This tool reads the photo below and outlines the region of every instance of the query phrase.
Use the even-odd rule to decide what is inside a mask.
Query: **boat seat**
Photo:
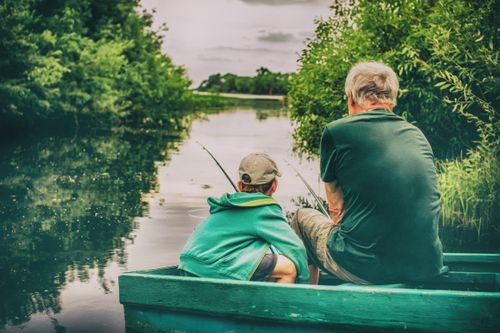
[[[415,283],[399,283],[379,284],[361,285],[348,282],[342,282],[335,276],[326,273],[322,273],[321,277],[324,282],[331,281],[335,282],[336,279],[338,283],[331,283],[334,284],[344,286],[354,286],[364,288],[362,287],[375,286],[378,288],[403,288],[414,287]],[[440,270],[439,274],[435,277],[427,281],[421,281],[416,284],[420,284],[431,283],[446,275],[450,270],[448,266],[443,266]]]

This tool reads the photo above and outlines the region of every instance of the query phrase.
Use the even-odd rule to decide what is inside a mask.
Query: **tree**
[[[198,90],[203,91],[223,92],[232,93],[241,93],[274,95],[282,95],[287,94],[290,74],[284,73],[275,73],[264,67],[261,67],[256,70],[256,76],[254,77],[239,76],[229,73],[222,75],[218,73],[210,75],[208,79],[203,81],[198,88]]]
[[[17,127],[29,128],[58,121],[74,121],[76,126],[84,120],[92,127],[98,126],[108,128],[116,124],[125,124],[142,127],[164,125],[179,126],[186,106],[190,101],[189,82],[182,67],[175,66],[169,57],[161,52],[161,31],[151,31],[152,18],[150,14],[137,12],[138,1],[118,1],[77,0],[61,1],[35,0],[6,0],[0,3],[0,44],[1,48],[0,73],[0,123],[3,131]]]

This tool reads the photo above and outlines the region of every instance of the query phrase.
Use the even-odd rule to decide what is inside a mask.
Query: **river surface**
[[[275,106],[254,107],[240,106],[193,121],[190,131],[184,136],[173,135],[137,134],[126,132],[104,135],[80,135],[72,137],[46,137],[2,144],[0,166],[0,331],[29,333],[120,332],[125,332],[123,307],[119,304],[118,277],[121,272],[160,267],[178,263],[178,255],[190,233],[208,212],[205,198],[233,190],[213,161],[197,142],[203,143],[216,157],[235,181],[239,162],[246,154],[259,151],[266,152],[276,160],[283,174],[275,197],[289,212],[297,207],[296,198],[306,195],[307,191],[286,161],[300,170],[317,192],[321,193],[317,161],[301,159],[292,150],[292,126],[286,112]]]

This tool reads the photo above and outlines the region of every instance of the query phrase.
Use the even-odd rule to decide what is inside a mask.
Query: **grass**
[[[469,151],[465,158],[451,161],[440,162],[439,185],[442,199],[441,216],[442,227],[454,226],[455,228],[472,229],[476,231],[479,239],[485,233],[500,235],[500,204],[498,196],[500,191],[500,162],[498,156],[499,144],[483,144],[474,150]]]

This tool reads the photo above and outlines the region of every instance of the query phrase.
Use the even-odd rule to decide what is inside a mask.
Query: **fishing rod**
[[[317,202],[321,211],[326,217],[330,218],[330,215],[320,199],[306,180],[301,174],[292,164],[287,161],[285,161],[295,172],[296,174],[302,181],[309,191],[310,193]]]
[[[221,165],[210,151],[198,141],[196,141],[211,157],[215,162],[220,169],[228,180],[236,192],[240,192],[239,191],[238,189],[229,176]]]

